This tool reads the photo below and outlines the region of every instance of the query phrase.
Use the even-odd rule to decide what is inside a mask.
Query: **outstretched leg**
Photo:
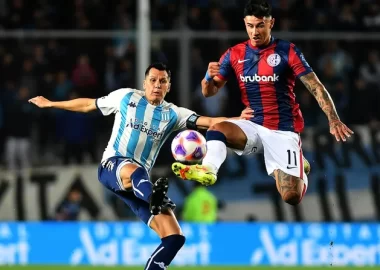
[[[177,162],[173,163],[172,168],[173,172],[179,177],[183,179],[196,181],[204,185],[211,185],[215,183],[217,179],[217,172],[225,160],[227,155],[227,146],[242,151],[245,149],[247,141],[247,137],[242,129],[237,125],[231,122],[225,121],[212,126],[206,133],[207,147],[207,153],[201,165],[187,165]]]
[[[117,196],[124,201],[139,218],[156,232],[161,239],[161,243],[158,247],[152,254],[146,264],[145,270],[161,270],[166,268],[172,261],[185,242],[185,239],[173,211],[175,205],[169,198],[165,196],[168,188],[168,182],[166,178],[160,178],[153,184],[149,181],[149,177],[145,170],[138,165],[127,159],[119,158],[111,158],[101,163],[99,167],[98,172],[98,177],[100,182]]]

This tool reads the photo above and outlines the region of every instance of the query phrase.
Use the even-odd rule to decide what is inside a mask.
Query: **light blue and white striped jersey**
[[[128,88],[124,88],[112,92],[108,95],[100,98],[96,100],[97,108],[105,115],[115,114],[113,129],[109,142],[103,154],[102,161],[114,156],[119,156],[132,158],[143,166],[149,171],[152,167],[158,155],[160,149],[172,131],[186,128],[186,120],[195,112],[164,101],[158,106],[151,105],[144,96],[144,91]]]

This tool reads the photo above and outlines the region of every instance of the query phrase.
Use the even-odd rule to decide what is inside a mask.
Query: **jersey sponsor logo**
[[[156,140],[161,140],[163,136],[164,133],[162,131],[161,133],[156,130],[153,129],[148,127],[148,123],[146,122],[142,123],[142,122],[135,121],[134,123],[131,119],[131,122],[127,124],[126,123],[126,127],[131,127],[131,128],[141,132],[145,133],[149,136],[154,138]]]
[[[256,74],[251,76],[244,76],[240,74],[240,80],[243,82],[261,82],[259,81],[266,82],[274,82],[279,81],[279,75],[278,75],[274,73],[272,76],[264,76],[266,75],[260,76]]]
[[[269,55],[267,59],[267,64],[272,67],[278,66],[280,64],[281,60],[281,58],[279,54],[275,53],[270,55]]]

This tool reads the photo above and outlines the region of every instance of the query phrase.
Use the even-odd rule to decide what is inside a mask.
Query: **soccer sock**
[[[225,160],[227,156],[226,138],[224,134],[222,132],[214,130],[210,130],[206,132],[207,147],[207,151],[206,155],[203,160],[202,165],[208,166],[212,169],[214,173],[218,173],[217,172]]]
[[[149,177],[147,173],[143,168],[139,167],[132,173],[130,178],[131,178],[132,185],[135,196],[149,203],[149,198],[152,193],[152,184],[149,180]]]
[[[176,255],[179,250],[181,249],[185,242],[185,237],[182,235],[175,234],[177,235],[172,235],[165,237],[161,239],[161,243],[158,247],[152,254],[147,263],[144,269],[147,270],[161,270],[166,269],[172,261]]]

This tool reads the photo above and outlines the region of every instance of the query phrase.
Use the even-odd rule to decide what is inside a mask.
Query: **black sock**
[[[158,248],[153,252],[146,265],[144,269],[147,270],[165,270],[170,264],[176,255],[179,250],[181,249],[185,242],[185,237],[182,235],[175,234],[177,235],[172,235],[165,237],[161,239],[162,241]]]

